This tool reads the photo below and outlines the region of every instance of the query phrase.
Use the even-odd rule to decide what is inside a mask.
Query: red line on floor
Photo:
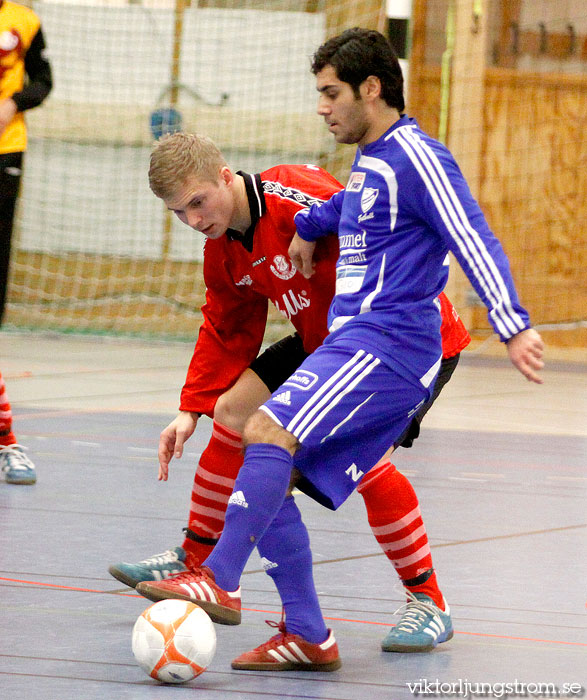
[[[511,640],[556,644],[587,647],[587,643],[562,641],[560,640],[540,639],[508,635],[498,635],[486,633],[465,632],[455,630],[456,634],[472,636],[486,637]],[[55,589],[104,594],[109,594],[109,591],[71,586],[16,579],[4,577],[0,577],[0,581],[24,584]],[[390,627],[389,623],[345,618],[329,616],[325,616],[326,620],[338,621]],[[261,613],[266,614],[276,614],[276,610],[266,610],[251,608],[243,608],[244,611]],[[117,593],[115,594],[126,597],[143,598],[139,595],[130,593]]]

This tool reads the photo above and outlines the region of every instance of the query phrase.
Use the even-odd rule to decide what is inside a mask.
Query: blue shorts
[[[294,466],[303,476],[296,486],[322,504],[334,510],[344,502],[356,487],[360,480],[394,443],[405,430],[413,415],[428,398],[430,392],[422,386],[416,385],[396,373],[370,352],[334,342],[320,347],[275,391],[261,409],[280,425],[297,438],[301,445],[294,458]]]

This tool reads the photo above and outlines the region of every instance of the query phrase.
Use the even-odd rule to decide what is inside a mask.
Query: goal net
[[[178,115],[183,129],[207,134],[219,145],[232,168],[255,172],[278,163],[318,163],[345,182],[355,148],[336,146],[316,112],[316,93],[309,67],[311,54],[327,38],[351,26],[367,26],[391,33],[393,10],[412,4],[408,110],[430,134],[444,138],[457,157],[492,226],[508,253],[521,297],[539,328],[553,329],[548,339],[565,345],[585,342],[585,214],[586,210],[587,18],[583,0],[519,0],[269,0],[34,0],[29,3],[41,17],[54,73],[54,90],[44,105],[28,113],[29,142],[15,229],[5,323],[6,327],[193,339],[201,320],[200,309],[205,295],[201,268],[203,237],[171,217],[147,186],[148,163],[156,120]],[[478,308],[468,283],[458,280],[449,291],[471,330],[482,338],[490,335],[485,308]],[[271,311],[269,339],[283,334],[286,321]]]
[[[41,19],[54,75],[54,89],[44,105],[28,113],[29,143],[16,221],[6,317],[6,326],[79,332],[119,333],[192,339],[200,323],[205,291],[201,271],[203,237],[170,216],[148,188],[148,163],[157,121],[171,113],[181,118],[182,129],[208,135],[219,145],[231,167],[254,173],[278,163],[318,163],[343,174],[341,158],[316,111],[316,93],[309,58],[325,38],[349,26],[376,26],[381,20],[382,2],[359,0],[349,3],[290,0],[133,0],[47,0],[30,3]],[[275,311],[271,316],[271,325],[286,323]]]

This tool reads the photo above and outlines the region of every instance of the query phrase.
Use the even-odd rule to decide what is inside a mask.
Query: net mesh
[[[352,3],[302,2],[291,0],[188,2],[182,0],[62,2],[46,1],[29,3],[41,18],[54,74],[54,90],[43,106],[28,113],[29,144],[16,223],[6,319],[7,326],[192,338],[198,325],[205,291],[201,273],[203,237],[172,219],[148,188],[147,169],[153,138],[152,123],[171,109],[181,120],[181,128],[207,134],[217,143],[232,167],[255,173],[277,163],[318,162],[343,174],[351,160],[339,155],[315,112],[316,93],[309,67],[311,54],[327,36],[353,25],[376,26],[381,16],[381,2],[357,1]],[[271,327],[286,324],[276,312],[271,314]]]
[[[155,121],[174,109],[183,129],[205,133],[217,142],[232,168],[255,172],[280,162],[321,164],[345,183],[355,148],[337,147],[315,113],[316,93],[309,65],[311,54],[328,37],[356,24],[386,31],[385,2],[368,0],[70,0],[29,2],[41,17],[54,73],[54,90],[44,105],[28,113],[29,143],[16,222],[5,323],[8,327],[193,339],[200,321],[205,292],[201,271],[203,238],[171,217],[148,189],[147,172]],[[430,134],[444,138],[457,157],[492,226],[506,247],[521,297],[538,327],[555,328],[550,337],[555,343],[585,343],[585,228],[587,79],[585,74],[587,18],[582,1],[507,0],[413,0],[408,110]],[[450,292],[473,333],[489,335],[485,309],[479,309],[467,283],[457,278]],[[268,339],[283,335],[285,320],[272,311]]]

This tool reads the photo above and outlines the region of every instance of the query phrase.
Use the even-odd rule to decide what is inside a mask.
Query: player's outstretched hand
[[[314,274],[313,256],[316,243],[305,241],[296,233],[291,242],[288,251],[289,257],[296,268],[305,278],[309,279]]]
[[[196,427],[199,416],[195,413],[183,411],[161,432],[158,452],[159,464],[158,480],[167,481],[169,472],[169,464],[172,457],[181,458],[185,442],[190,438]]]
[[[510,359],[514,365],[528,380],[539,384],[543,383],[543,379],[536,373],[544,367],[544,363],[542,359],[544,347],[544,344],[540,334],[533,329],[527,329],[512,337],[507,343],[507,348]]]

